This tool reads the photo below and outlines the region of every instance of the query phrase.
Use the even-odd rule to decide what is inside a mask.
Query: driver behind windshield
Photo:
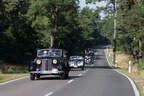
[[[47,56],[48,52],[45,50],[43,53],[44,56]]]

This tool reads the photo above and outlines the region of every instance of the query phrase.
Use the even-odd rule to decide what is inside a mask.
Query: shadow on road
[[[112,67],[108,66],[85,66],[85,68],[92,69],[114,69]]]
[[[81,72],[84,71],[80,69],[82,68],[73,68],[69,71],[77,71]]]
[[[42,77],[39,79],[37,80],[64,80],[62,79],[58,76],[53,77],[55,76],[52,77],[48,76],[46,77],[47,76],[43,77]],[[67,79],[63,79],[65,80],[69,80],[77,78],[80,78],[82,76],[69,76],[69,78]]]

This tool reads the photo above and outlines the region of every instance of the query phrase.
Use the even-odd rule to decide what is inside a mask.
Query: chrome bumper
[[[63,71],[56,71],[58,72],[50,71],[32,71],[29,73],[41,74],[51,75],[54,74],[60,74],[65,72]]]
[[[80,66],[70,66],[70,68],[80,68],[84,66],[82,65]]]

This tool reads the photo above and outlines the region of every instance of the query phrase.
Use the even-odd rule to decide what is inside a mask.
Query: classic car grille
[[[52,60],[50,59],[43,59],[42,62],[42,71],[47,71],[52,70]]]

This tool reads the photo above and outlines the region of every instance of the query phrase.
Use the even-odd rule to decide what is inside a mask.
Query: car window
[[[37,55],[39,57],[61,57],[62,55],[62,50],[58,49],[41,49],[43,50],[38,50]]]
[[[82,60],[84,58],[81,56],[70,56],[70,60]]]

